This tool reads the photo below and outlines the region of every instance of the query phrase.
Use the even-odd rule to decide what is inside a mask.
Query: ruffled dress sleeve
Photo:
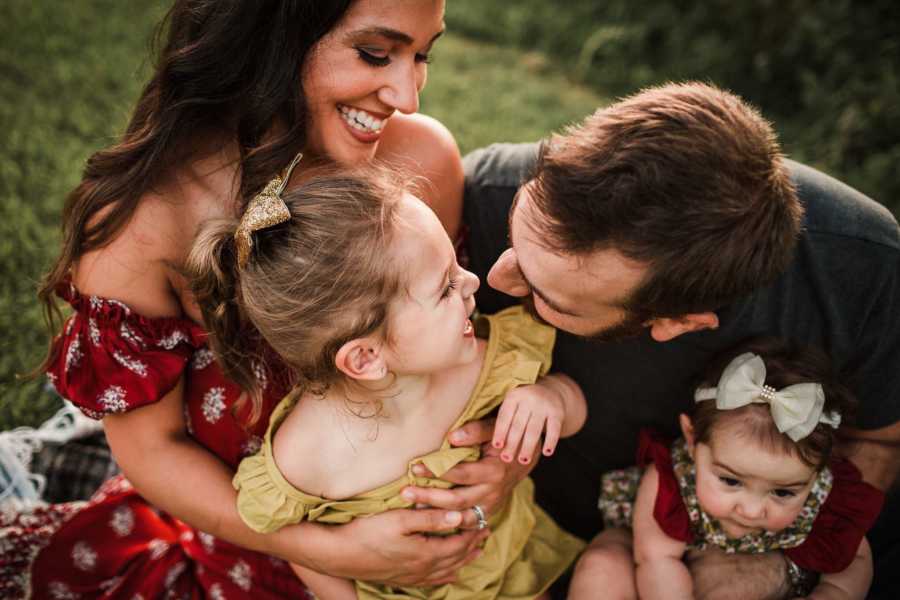
[[[847,460],[835,459],[829,465],[834,479],[831,491],[820,510],[805,541],[799,546],[785,550],[785,554],[797,565],[807,570],[825,573],[837,573],[846,569],[851,563],[863,538],[878,517],[884,502],[884,493],[863,481],[859,470]]]
[[[689,514],[682,498],[679,484],[674,469],[670,445],[663,437],[649,429],[642,429],[639,433],[637,461],[638,465],[644,467],[654,463],[658,473],[658,489],[653,514],[655,519],[661,528],[670,538],[690,543],[693,539],[693,534]]]
[[[555,328],[539,323],[520,306],[514,306],[492,315],[480,316],[475,325],[477,334],[488,339],[483,366],[468,406],[451,430],[471,421],[481,419],[500,405],[509,391],[517,387],[534,383],[550,369],[556,334]]]
[[[88,416],[97,419],[111,413],[120,413],[156,402],[175,387],[188,361],[196,350],[205,344],[206,334],[200,326],[186,318],[149,318],[141,316],[119,301],[79,294],[71,283],[63,282],[55,292],[72,306],[73,312],[65,323],[63,330],[53,341],[52,358],[46,373],[61,396],[69,400]]]

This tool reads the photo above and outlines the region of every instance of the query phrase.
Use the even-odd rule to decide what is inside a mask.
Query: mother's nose
[[[391,66],[392,71],[386,84],[379,89],[378,94],[379,100],[391,107],[405,114],[411,114],[417,112],[419,107],[419,92],[424,87],[425,79],[424,73],[420,73],[416,63],[406,64],[398,62]]]
[[[487,280],[491,287],[512,296],[519,297],[525,297],[531,293],[530,287],[524,278],[519,268],[516,254],[514,248],[509,248],[501,254],[491,269],[488,275]]]

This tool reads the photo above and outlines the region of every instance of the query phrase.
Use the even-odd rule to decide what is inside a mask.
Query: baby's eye
[[[780,498],[790,498],[796,496],[796,493],[790,490],[786,489],[776,489],[771,492],[777,497]]]
[[[725,476],[720,476],[719,478],[721,482],[730,487],[735,487],[740,485],[740,481],[734,478]]]

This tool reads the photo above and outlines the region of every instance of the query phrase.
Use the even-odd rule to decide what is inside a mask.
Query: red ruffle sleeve
[[[884,501],[884,493],[864,482],[858,469],[847,460],[833,460],[829,466],[834,477],[832,488],[813,524],[812,529],[804,544],[784,551],[797,565],[805,569],[825,573],[835,573],[843,571],[850,565],[865,534],[871,528],[880,512]]]
[[[120,301],[79,294],[71,283],[66,282],[57,287],[57,294],[75,309],[53,344],[53,359],[46,373],[59,393],[81,409],[88,416],[99,419],[107,414],[123,412],[158,401],[175,386],[194,351],[205,344],[206,332],[198,325],[186,318],[147,318],[137,314]]]
[[[689,543],[693,540],[689,516],[681,495],[678,481],[675,475],[671,455],[670,442],[649,429],[642,429],[639,434],[637,461],[638,465],[644,467],[651,463],[655,465],[658,473],[658,490],[653,513],[655,519],[661,528],[670,538]]]

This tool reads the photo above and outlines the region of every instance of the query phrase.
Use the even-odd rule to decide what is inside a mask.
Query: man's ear
[[[683,413],[679,414],[679,422],[682,433],[686,441],[687,448],[689,453],[692,458],[694,457],[695,439],[693,424],[689,416]]]
[[[387,373],[387,368],[382,350],[382,343],[370,338],[357,338],[349,341],[342,345],[335,357],[335,364],[338,370],[350,378],[355,380],[376,381],[382,379]]]
[[[708,329],[717,329],[719,325],[718,316],[713,312],[687,314],[680,317],[664,317],[651,319],[648,324],[652,338],[659,342],[666,342],[686,333]]]

